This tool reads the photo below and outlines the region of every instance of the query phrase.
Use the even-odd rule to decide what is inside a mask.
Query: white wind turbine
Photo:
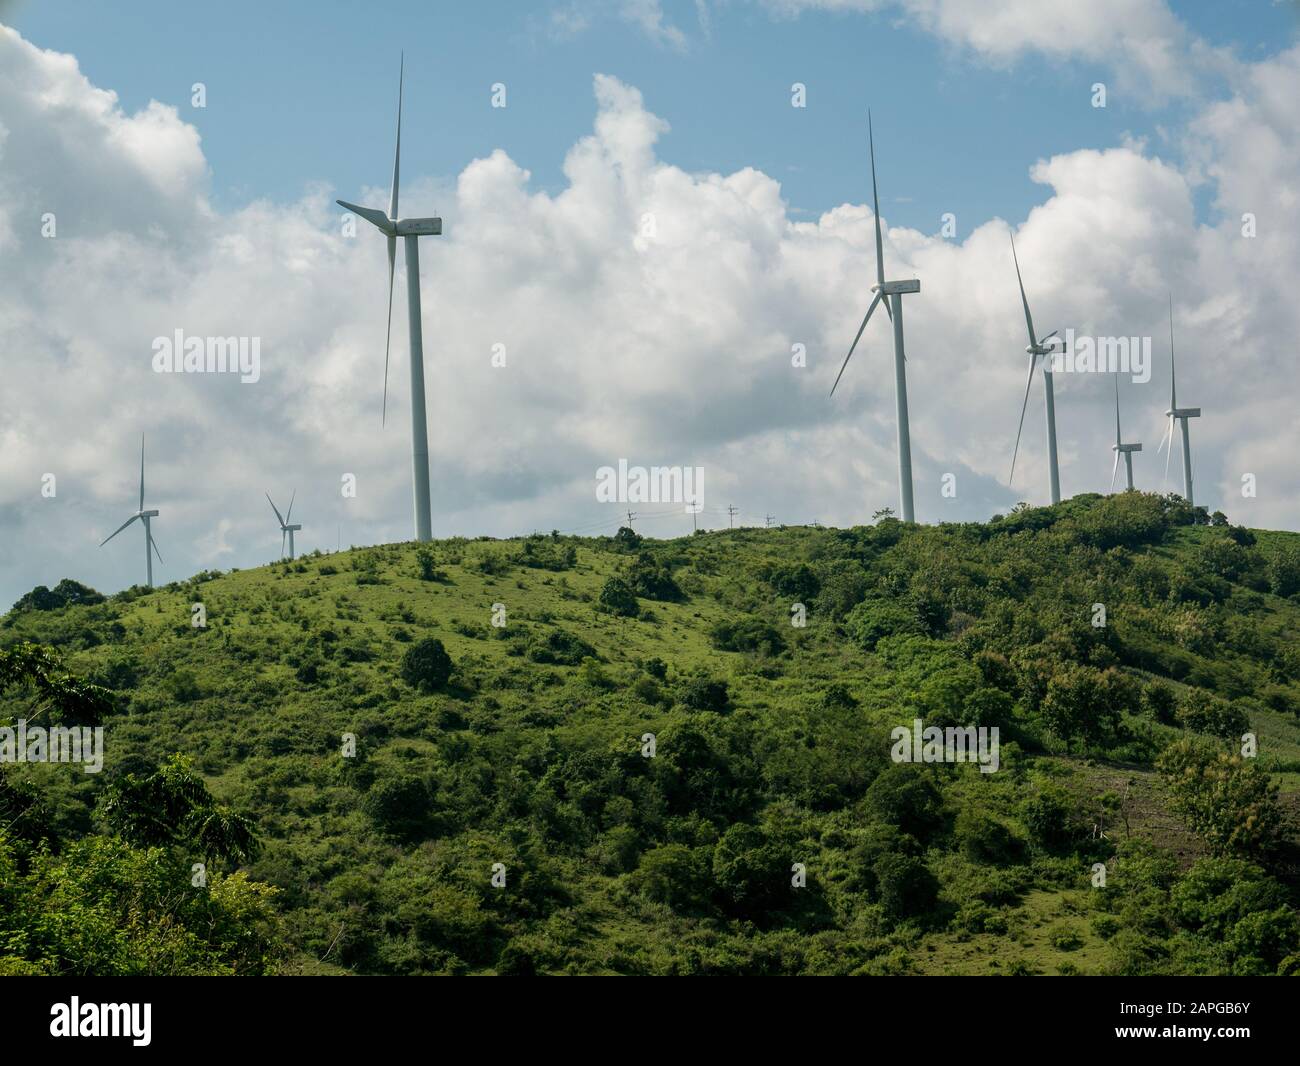
[[[410,387],[415,539],[427,542],[431,537],[430,481],[422,341],[418,241],[419,236],[442,234],[442,220],[436,217],[398,219],[398,206],[402,96],[404,56],[399,74],[399,102],[395,158],[389,210],[387,214],[380,210],[363,207],[341,200],[335,202],[372,224],[386,235],[389,267],[388,330],[386,344],[383,409],[382,419],[386,422],[386,392],[391,330],[391,318],[397,236],[403,237],[407,277],[408,319],[410,356]]]
[[[916,279],[885,282],[882,235],[874,160],[874,140],[869,111],[869,138],[872,176],[877,274],[877,284],[871,287],[875,295],[841,367],[831,391],[832,396],[876,306],[884,300],[884,306],[893,323],[894,344],[900,508],[903,522],[914,522],[913,492],[905,367],[906,363],[903,326],[902,294],[920,292],[920,282]]]
[[[295,556],[294,541],[294,533],[301,530],[301,524],[288,524],[291,517],[293,503],[296,498],[296,490],[294,490],[286,516],[282,516],[267,492],[266,494],[268,501],[271,505],[279,523],[282,533],[282,545],[281,552],[283,558],[284,552],[284,544],[286,533],[288,538],[289,558],[292,562]]]
[[[1118,387],[1119,375],[1115,374],[1115,444],[1111,447],[1115,454],[1110,487],[1110,491],[1113,492],[1120,457],[1123,456],[1126,468],[1126,486],[1128,491],[1132,491],[1134,487],[1132,461],[1132,453],[1142,450],[1142,443],[1121,443],[1119,391]]]
[[[1168,449],[1166,458],[1165,481],[1167,482],[1169,461],[1172,451],[1174,425],[1176,421],[1181,422],[1182,455],[1184,474],[1184,496],[1189,504],[1194,506],[1192,474],[1188,422],[1190,418],[1201,417],[1201,408],[1178,408],[1176,397],[1176,379],[1173,334],[1172,298],[1170,294],[1169,303],[1171,354],[1171,394],[1170,407],[1165,413],[1169,420],[1167,433],[1160,447]]]
[[[1053,377],[1045,358],[1057,350],[1057,343],[1064,349],[1064,342],[1052,341],[1059,331],[1055,330],[1041,338],[1037,339],[1019,268],[1012,234],[1011,244],[1027,329],[1028,343],[1025,350],[1030,355],[1026,386],[1009,479],[1009,485],[1014,477],[1014,471],[1030,389],[1036,365],[1039,359],[1043,359],[1048,453],[1049,463],[1049,488],[1051,504],[1060,503],[1060,489],[1054,406]]]
[[[142,522],[145,533],[147,586],[153,588],[152,571],[152,557],[155,552],[162,564],[161,555],[151,534],[150,519],[159,515],[159,510],[144,510],[144,437],[142,433],[139,502],[138,511],[134,514],[107,538],[100,543],[101,547],[138,519]]]

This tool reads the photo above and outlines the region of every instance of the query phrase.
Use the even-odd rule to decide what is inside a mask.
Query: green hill
[[[462,973],[1272,973],[1300,971],[1294,812],[1300,777],[1300,535],[1237,528],[1173,498],[1132,493],[1019,511],[984,524],[730,530],[669,541],[552,536],[367,547],[99,598],[74,582],[30,594],[0,622],[0,651],[28,641],[51,648],[65,669],[112,691],[102,775],[58,765],[5,765],[0,797],[0,969],[43,971]],[[890,729],[913,723],[999,729],[998,772],[969,764],[892,762]],[[150,835],[123,815],[126,794],[142,809],[185,791],[204,815]],[[36,716],[41,690],[0,673],[0,721]],[[44,900],[75,899],[100,941],[42,924]],[[139,952],[123,929],[180,928],[192,939]],[[228,843],[245,823],[261,838],[261,851]],[[189,885],[194,862],[213,869],[208,888]],[[183,877],[180,886],[139,890],[141,880]],[[445,682],[430,637],[451,656]],[[1258,753],[1241,759],[1244,734],[1253,734]]]

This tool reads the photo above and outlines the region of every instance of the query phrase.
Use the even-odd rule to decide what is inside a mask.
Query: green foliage
[[[402,657],[401,678],[413,687],[425,692],[432,692],[442,689],[449,679],[453,668],[453,663],[442,642],[436,638],[425,638],[412,645]]]
[[[1284,821],[1278,798],[1278,787],[1258,766],[1208,743],[1185,740],[1171,744],[1156,762],[1170,789],[1173,810],[1201,835],[1214,853],[1266,857],[1276,852],[1283,835]]]
[[[1230,740],[1239,739],[1249,726],[1248,718],[1241,708],[1213,694],[1200,689],[1189,689],[1177,705],[1176,720],[1181,724],[1195,731]]]
[[[876,526],[706,532],[672,541],[558,536],[396,545],[13,613],[0,624],[1,725],[18,717],[79,722],[92,709],[110,727],[104,774],[83,774],[78,767],[0,765],[0,820],[10,864],[0,870],[0,972],[510,973],[1282,973],[1300,969],[1292,900],[1284,883],[1294,834],[1279,811],[1293,800],[1300,749],[1300,604],[1276,560],[1295,537],[1209,519],[1173,496],[1076,497],[1053,507],[1020,509],[991,523],[908,526],[886,516]],[[926,724],[998,726],[1002,769],[891,763],[889,729],[922,717]],[[1184,728],[1227,735],[1244,717],[1260,740],[1260,759],[1156,757]],[[407,651],[439,641],[441,668],[425,686],[402,670]],[[81,930],[55,929],[36,904],[61,885]],[[188,626],[188,604],[200,595],[209,607],[209,629]],[[1088,871],[1099,860],[1111,874],[1105,893],[1086,889]],[[211,867],[206,891],[190,886],[190,863],[202,858]],[[488,607],[511,606],[507,627],[488,625]],[[808,606],[806,629],[788,626],[794,601]],[[791,886],[791,864],[807,864],[808,887]],[[92,847],[103,883],[80,875]],[[1091,604],[1107,604],[1108,626],[1090,625]],[[177,748],[191,760],[183,769],[167,768]]]
[[[617,615],[628,617],[637,617],[640,613],[640,607],[635,594],[627,581],[618,577],[612,577],[605,582],[600,592],[599,601],[602,607]]]
[[[779,632],[772,626],[756,616],[744,616],[736,618],[724,618],[715,623],[709,635],[714,647],[724,651],[743,652],[769,656],[780,655],[784,650],[785,644]]]

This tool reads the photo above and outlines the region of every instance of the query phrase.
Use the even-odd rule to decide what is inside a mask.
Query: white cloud
[[[330,190],[310,188],[297,203],[260,202],[220,215],[206,203],[207,169],[194,130],[157,104],[131,116],[78,72],[75,62],[0,31],[0,361],[0,601],[68,575],[111,589],[140,578],[136,545],[94,546],[133,510],[139,433],[149,433],[149,489],[166,581],[209,565],[254,565],[276,555],[279,531],[262,494],[296,492],[300,550],[410,536],[405,337],[399,282],[387,429],[379,430],[386,277],[384,242],[370,229],[344,238]],[[826,394],[869,297],[874,255],[870,209],[846,204],[812,221],[795,221],[774,179],[753,169],[692,175],[659,158],[657,141],[667,128],[632,86],[598,75],[594,130],[569,150],[559,193],[534,191],[528,173],[501,150],[469,163],[441,199],[447,234],[421,243],[436,533],[512,533],[617,520],[594,500],[595,468],[613,462],[705,466],[709,526],[725,525],[730,502],[751,518],[850,524],[896,501],[892,359],[885,320],[873,321],[833,401]],[[1058,154],[1032,168],[1044,196],[1016,235],[1037,322],[1092,333],[1154,335],[1157,363],[1151,384],[1125,390],[1125,434],[1148,445],[1136,463],[1139,486],[1157,487],[1164,460],[1154,455],[1167,393],[1166,292],[1176,295],[1181,400],[1206,410],[1192,430],[1201,500],[1253,525],[1300,525],[1295,406],[1297,112],[1286,105],[1300,87],[1300,59],[1294,50],[1244,72],[1233,98],[1207,107],[1183,133],[1192,162],[1184,168],[1133,145]],[[1041,393],[1035,392],[1014,493],[1004,485],[1023,383],[1023,335],[1005,223],[993,219],[958,243],[903,228],[886,229],[888,273],[923,280],[906,305],[917,512],[922,521],[984,517],[1020,498],[1043,499]],[[1061,375],[1057,380],[1064,491],[1104,490],[1110,478],[1110,381]],[[261,337],[261,382],[151,372],[151,339],[179,328],[192,335]],[[1191,196],[1202,177],[1214,182],[1219,223],[1197,225]],[[413,178],[405,202],[422,210],[435,189]],[[685,515],[645,525],[664,535],[691,528]],[[1241,473],[1258,474],[1259,499],[1240,499]],[[41,212],[57,212],[58,238],[41,239]],[[1241,237],[1240,213],[1258,214],[1258,237]],[[944,472],[958,475],[957,500],[939,497]],[[41,473],[58,474],[58,497],[40,496]],[[807,345],[808,369],[790,366],[792,344]],[[341,498],[340,478],[357,477],[357,499]],[[506,345],[507,368],[490,366],[495,343]]]

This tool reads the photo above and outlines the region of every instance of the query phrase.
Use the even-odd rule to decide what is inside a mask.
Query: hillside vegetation
[[[28,595],[0,623],[0,719],[102,720],[107,741],[102,774],[64,765],[0,766],[0,972],[1104,974],[1300,972],[1295,820],[1300,764],[1300,535],[1243,530],[1170,495],[1085,496],[976,524],[730,530],[667,541],[553,536],[367,547],[102,598],[72,580]],[[999,728],[999,768],[891,762],[891,728],[924,723]],[[60,689],[84,679],[94,707]],[[195,862],[208,870],[207,885],[191,884]]]

